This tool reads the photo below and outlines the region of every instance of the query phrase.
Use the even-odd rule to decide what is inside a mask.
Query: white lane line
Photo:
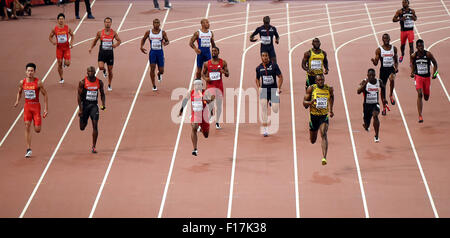
[[[336,47],[334,35],[332,28],[331,20],[329,11],[328,6],[328,4],[326,4],[326,9],[329,21],[329,25],[331,37],[332,38],[333,48],[335,52],[335,58],[337,66],[339,79],[341,88],[341,92],[344,104],[345,111],[347,120],[348,128],[351,141],[355,163],[357,169],[358,179],[360,187],[363,204],[366,219],[367,218],[369,218],[369,213],[367,205],[364,187],[361,174],[358,157],[356,151],[355,143],[353,135],[349,112],[348,113],[348,108],[343,82],[338,55],[338,50],[339,52],[340,47],[336,49]]]
[[[450,13],[446,5],[443,0],[441,0],[441,2],[449,16],[450,16]]]
[[[162,216],[168,191],[175,162],[175,160],[181,135],[182,130],[186,115],[186,111],[189,111],[187,110],[183,110],[182,117],[180,122],[180,126],[178,132],[177,138],[174,149],[168,174],[166,181],[162,199],[161,201],[160,208],[158,214],[158,218],[161,218]],[[193,68],[189,85],[188,91],[190,91],[191,90],[193,81],[195,76],[197,59],[196,61],[196,57],[193,64]],[[207,9],[206,11],[205,18],[209,17],[208,16],[211,3],[208,3]]]
[[[443,82],[440,76],[440,74],[438,74],[438,78],[441,85],[444,90],[445,94],[446,94],[447,98],[449,101],[450,103],[450,97],[447,90],[446,91],[446,87]],[[445,38],[435,42],[431,45],[430,46],[428,49],[429,50],[434,46],[437,44],[442,42],[450,38],[450,37],[447,37]]]
[[[427,192],[428,197],[434,214],[436,218],[439,218],[439,216],[436,209],[426,178],[421,165],[417,152],[408,127],[400,102],[395,89],[394,90],[394,95],[404,124],[410,143],[412,149],[414,153],[415,158],[425,187]],[[380,46],[380,42],[379,42],[375,28],[373,24],[367,4],[365,4],[366,9],[367,13],[373,32],[373,34],[375,38],[378,45],[379,46]]]
[[[244,75],[245,66],[245,57],[248,50],[260,43],[256,43],[246,49],[247,35],[248,34],[244,34],[244,45],[242,57],[241,62],[240,82],[238,99],[237,108],[236,125],[235,130],[235,134],[233,154],[232,170],[231,175],[230,181],[229,200],[228,205],[227,218],[231,217],[232,202],[233,198],[234,185],[235,169],[236,165],[237,145],[239,129],[241,103],[242,95],[242,87]],[[246,18],[245,33],[248,29],[248,20],[250,4],[247,2],[247,11]]]
[[[50,158],[46,166],[37,183],[23,210],[19,217],[19,218],[23,218],[28,208],[43,180],[59,149],[63,141],[77,114],[79,110],[79,106],[77,106],[66,128]],[[125,14],[123,18],[121,23],[122,25],[126,17],[126,15]],[[99,68],[97,68],[95,75],[97,75],[99,71]],[[132,5],[132,3],[129,4]]]
[[[2,146],[4,142],[11,132],[12,130],[15,126],[22,115],[23,115],[24,110],[23,107],[21,111],[19,114],[0,142],[0,147]],[[50,67],[42,79],[42,82],[44,82],[47,78],[49,74],[53,68],[56,64],[57,63],[57,59],[55,59]],[[77,26],[73,33],[75,34],[78,30],[81,25],[84,21],[87,16],[87,13],[85,13],[83,17]],[[91,9],[94,4],[96,0],[94,0],[91,4]]]
[[[292,125],[292,129],[293,151],[294,180],[295,192],[295,196],[296,214],[296,218],[300,218],[299,194],[298,173],[297,154],[296,139],[296,135],[295,112],[295,107],[294,92],[293,81],[292,58],[291,40],[290,31],[289,3],[286,3],[287,25],[288,44],[289,54],[289,63],[290,87],[291,111],[292,119],[291,117]]]

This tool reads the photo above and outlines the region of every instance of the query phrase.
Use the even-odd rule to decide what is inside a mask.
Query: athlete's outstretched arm
[[[253,38],[259,33],[260,27],[257,28],[256,28],[254,32],[250,35],[250,41],[252,42],[256,42],[257,40]]]
[[[16,96],[16,101],[14,105],[14,107],[17,107],[18,104],[22,94],[23,90],[23,80],[21,80],[19,84],[19,88]]]
[[[206,62],[204,62],[202,69],[202,78],[207,82],[211,81],[210,80],[208,73],[208,63]]]
[[[397,10],[397,11],[394,16],[393,18],[393,22],[397,22],[401,20],[400,19],[401,10]]]
[[[308,68],[307,63],[310,57],[310,52],[309,50],[304,53],[304,57],[303,57],[301,65],[303,70],[304,70],[309,73],[309,69]]]
[[[432,78],[434,79],[436,78],[435,73],[437,72],[438,68],[438,64],[436,60],[432,54],[431,52],[427,51],[427,57],[430,58],[434,66],[433,65],[433,69]]]
[[[167,35],[165,31],[162,31],[163,41],[163,45],[166,46],[169,44],[169,40]]]
[[[53,40],[53,39],[55,35],[54,29],[52,29],[52,31],[50,33],[49,37],[49,41],[54,45],[58,44]]]
[[[198,31],[196,31],[191,38],[189,42],[190,47],[198,54],[202,53],[201,52],[194,44],[195,41],[198,40],[199,35]]]
[[[410,63],[411,61],[410,68],[411,69],[410,76],[412,78],[414,78],[415,72],[416,71],[415,66],[416,66],[414,62],[416,55],[416,53],[413,53],[410,57]]]
[[[121,39],[120,39],[118,34],[117,33],[116,31],[114,37],[116,39],[116,43],[112,45],[114,46],[111,47],[115,48],[118,47],[121,43],[122,42]]]
[[[43,117],[45,118],[47,116],[48,112],[48,95],[46,90],[45,89],[41,80],[39,80],[38,83],[39,90],[42,94],[44,97],[44,110]]]
[[[223,74],[227,77],[229,77],[229,70],[227,64],[227,63],[224,59],[223,62],[223,67],[224,68],[220,69]]]
[[[329,88],[330,96],[330,101],[329,108],[330,106],[329,112],[329,116],[332,117],[334,116],[333,108],[334,104],[334,91],[333,87],[331,87]]]
[[[97,31],[97,34],[91,45],[90,50],[89,48],[89,52],[90,54],[92,50],[95,46],[100,38],[101,34],[100,30],[98,33]]]
[[[375,58],[372,58],[371,61],[373,62],[374,66],[377,66],[380,59],[381,52],[380,48],[377,48],[375,52]]]
[[[79,114],[80,118],[82,116],[83,108],[81,96],[82,96],[84,85],[84,79],[82,79],[79,83],[77,97],[77,101],[79,108]]]
[[[146,49],[145,50],[144,45],[147,39],[149,38],[150,30],[147,30],[144,35],[142,39],[141,38],[141,42],[140,49],[142,53],[147,54]]]
[[[211,45],[212,47],[216,47],[216,45],[214,39],[214,34],[211,30]]]
[[[360,83],[360,85],[357,90],[357,94],[361,94],[364,90],[365,86],[366,87],[368,81],[369,80],[365,79]]]
[[[324,55],[324,57],[323,64],[325,69],[324,74],[328,74],[329,68],[328,69],[328,64],[327,53],[324,51],[322,51]]]
[[[70,40],[69,45],[71,49],[73,46],[74,38],[74,34],[71,28],[69,28],[69,32],[68,33],[70,36]]]
[[[314,100],[310,100],[312,99],[312,93],[313,89],[312,86],[309,86],[306,91],[304,98],[303,104],[305,108],[306,109],[314,103]]]

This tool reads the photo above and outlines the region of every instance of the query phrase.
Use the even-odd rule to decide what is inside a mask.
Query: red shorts
[[[407,38],[409,43],[413,43],[414,39],[414,31],[412,30],[408,30],[410,31],[401,31],[401,45],[405,45],[406,41]]]
[[[70,48],[68,47],[57,47],[56,50],[56,57],[58,60],[62,60],[64,58],[66,60],[70,60],[71,58]]]
[[[223,98],[223,82],[220,80],[216,81],[212,81],[206,85],[206,91],[212,95],[213,95],[217,98]]]
[[[25,103],[24,106],[24,121],[27,122],[31,122],[33,119],[35,127],[36,126],[40,126],[41,124],[41,110],[40,103]]]
[[[198,123],[201,128],[203,133],[209,132],[209,126],[210,128],[209,119],[209,109],[208,111],[206,106],[202,112],[193,112],[191,109],[191,123]]]
[[[424,95],[430,95],[430,86],[431,82],[430,77],[423,77],[416,75],[415,76],[415,80],[416,90],[418,89],[422,89]]]

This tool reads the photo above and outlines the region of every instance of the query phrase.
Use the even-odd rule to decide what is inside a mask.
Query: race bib
[[[96,101],[97,99],[97,95],[98,91],[86,91],[86,100],[91,101]]]
[[[203,102],[201,101],[192,101],[192,110],[195,112],[201,112],[203,109]]]
[[[261,36],[261,43],[265,45],[267,45],[271,43],[271,39],[270,36]]]
[[[316,108],[319,109],[326,109],[327,107],[327,98],[323,98],[320,97],[316,98]]]
[[[201,38],[201,47],[210,47],[210,38]]]
[[[66,43],[67,41],[67,35],[65,34],[61,35],[57,35],[57,42],[61,44],[62,43]]]
[[[406,19],[404,22],[404,27],[407,28],[413,28],[414,24],[414,21],[410,19]]]
[[[311,60],[311,69],[315,70],[319,70],[322,69],[322,61],[320,60]]]
[[[28,99],[30,99],[31,100],[36,98],[36,95],[35,90],[24,90],[25,94],[25,98]]]
[[[371,104],[377,103],[378,101],[378,97],[377,93],[368,93],[366,96],[366,103]]]
[[[222,79],[220,77],[220,72],[210,72],[209,74],[210,80],[214,81]]]
[[[417,73],[422,75],[430,73],[428,71],[428,69],[427,64],[417,64]]]
[[[383,57],[383,67],[393,67],[394,63],[394,61],[393,57]]]
[[[103,41],[102,44],[102,49],[105,50],[112,50],[113,48],[112,49],[113,42],[111,41]]]
[[[154,50],[161,50],[162,47],[161,42],[160,40],[152,40],[151,43],[151,48]]]
[[[263,76],[263,84],[266,85],[270,85],[274,83],[274,79],[273,79],[272,75],[268,75],[270,76],[263,75],[262,78]]]

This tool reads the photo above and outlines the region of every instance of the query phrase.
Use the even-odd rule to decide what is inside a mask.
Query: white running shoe
[[[60,79],[59,83],[62,84],[64,83],[64,79]]]
[[[27,151],[25,155],[25,158],[30,158],[32,154],[32,150],[31,149],[27,149]]]
[[[215,126],[217,130],[223,129],[221,128],[219,123],[216,123]]]
[[[381,140],[378,139],[380,138],[375,136],[374,138],[374,142],[377,143]]]
[[[151,90],[156,91],[158,90],[156,86],[153,86],[153,89]]]
[[[107,90],[110,91],[112,91],[112,88],[109,84]]]

